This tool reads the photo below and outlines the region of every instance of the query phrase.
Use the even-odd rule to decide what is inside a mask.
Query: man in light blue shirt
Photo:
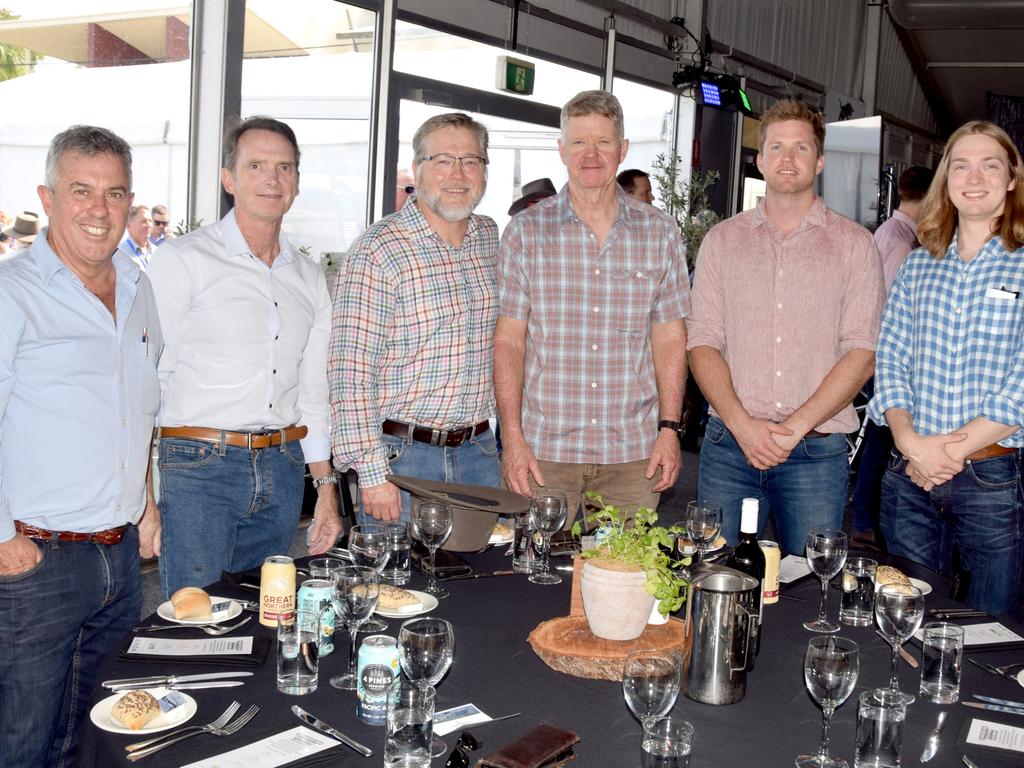
[[[147,279],[130,259],[115,252],[131,205],[131,149],[122,139],[102,128],[76,125],[54,138],[47,157],[46,183],[37,189],[50,222],[30,248],[0,264],[0,764],[7,768],[75,765],[80,727],[100,663],[139,618],[141,603],[138,556],[152,556],[159,551],[159,513],[147,497],[146,482],[153,425],[159,402],[158,362],[162,345],[155,301]]]
[[[156,246],[150,243],[149,236],[152,229],[152,220],[149,207],[142,205],[130,207],[129,215],[124,238],[118,247],[119,251],[130,258],[144,271],[148,270],[149,263]]]

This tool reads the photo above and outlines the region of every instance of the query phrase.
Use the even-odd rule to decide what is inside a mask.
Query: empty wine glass
[[[901,696],[906,704],[912,703],[915,699],[914,695],[900,692],[898,681],[898,657],[900,646],[919,629],[923,619],[925,604],[923,595],[918,587],[895,584],[885,584],[875,592],[875,616],[880,630],[891,646],[891,674],[889,688],[895,694]]]
[[[828,755],[830,720],[835,709],[847,700],[854,688],[858,677],[859,665],[859,649],[856,643],[845,638],[832,636],[816,636],[809,641],[804,661],[804,672],[805,684],[815,701],[822,707],[823,721],[820,746],[817,755],[800,755],[794,764],[800,768],[849,768],[846,760]]]
[[[839,632],[840,624],[826,620],[826,612],[829,581],[841,571],[845,563],[848,549],[848,540],[846,534],[838,530],[828,529],[810,530],[805,541],[805,550],[808,566],[821,580],[821,596],[818,619],[803,624],[807,630],[824,633]]]
[[[649,730],[654,721],[668,713],[674,705],[678,695],[680,685],[681,659],[677,654],[656,650],[647,649],[632,651],[625,660],[622,683],[625,700],[630,709],[641,722],[645,730]]]
[[[376,571],[379,577],[390,555],[390,547],[385,526],[376,524],[361,524],[351,527],[348,536],[348,549],[355,565],[369,567]],[[385,632],[388,627],[387,623],[376,617],[371,617],[361,625],[361,630],[365,633]]]
[[[722,529],[722,511],[719,505],[701,501],[692,501],[688,503],[684,523],[688,538],[692,541],[696,549],[696,558],[698,563],[703,560],[708,546],[717,539]]]
[[[550,585],[562,583],[561,577],[550,572],[549,565],[550,547],[552,535],[560,530],[564,524],[567,516],[567,500],[564,492],[540,490],[531,500],[530,507],[531,520],[535,529],[542,534],[542,557],[539,569],[529,575],[529,581],[538,584]]]
[[[422,688],[436,685],[444,676],[452,663],[454,651],[454,632],[451,624],[443,619],[427,617],[404,621],[397,636],[401,668],[412,683]],[[435,757],[445,753],[448,747],[443,740],[434,735],[431,745],[431,755]]]
[[[359,628],[373,613],[379,597],[379,577],[374,569],[362,566],[347,565],[334,572],[331,600],[335,613],[345,623],[350,635],[350,653],[348,669],[345,674],[332,677],[329,682],[333,687],[344,690],[356,690],[356,645]]]
[[[416,537],[428,549],[430,557],[430,567],[426,592],[438,598],[446,598],[449,594],[447,590],[439,587],[436,575],[436,551],[447,539],[451,532],[453,523],[452,511],[449,505],[443,502],[426,499],[417,499],[412,506],[412,522]]]

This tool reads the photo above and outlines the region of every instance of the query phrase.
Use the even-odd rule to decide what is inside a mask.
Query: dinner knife
[[[448,577],[438,577],[438,581],[450,581],[481,578],[493,576],[498,576],[513,575],[517,572],[513,570],[499,570],[501,571],[483,572],[479,572],[468,574],[461,574]]]
[[[224,678],[243,677],[254,676],[252,671],[239,671],[237,672],[218,672],[178,676],[170,675],[119,679],[104,681],[101,685],[108,688],[119,686],[140,684],[146,686],[160,686],[174,683],[191,682],[203,680],[212,680]]]
[[[974,702],[960,702],[965,706],[976,708],[1013,714],[1021,716],[1024,716],[1024,709],[999,705]]]
[[[329,735],[366,757],[373,756],[372,750],[335,729],[304,710],[297,705],[293,705],[290,710],[304,722],[320,731]]]
[[[213,681],[186,683],[174,682],[176,683],[166,683],[155,686],[144,684],[129,684],[110,687],[111,692],[123,692],[135,690],[139,690],[151,687],[165,687],[172,690],[186,690],[212,688],[222,688],[242,686],[245,682],[239,681],[216,680],[218,681]]]
[[[973,697],[988,703],[1024,709],[1024,703],[996,698],[983,695],[973,694]]]
[[[947,711],[940,712],[935,726],[928,737],[925,746],[919,759],[922,763],[930,761],[936,754],[938,747],[939,739],[947,717]]]

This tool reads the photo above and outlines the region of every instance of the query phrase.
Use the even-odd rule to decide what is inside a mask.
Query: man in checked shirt
[[[1004,131],[989,122],[972,121],[952,134],[920,212],[917,234],[923,247],[912,252],[899,272],[884,313],[877,355],[876,390],[868,409],[872,419],[891,428],[895,446],[883,481],[880,520],[891,553],[904,556],[951,576],[953,545],[958,545],[961,566],[971,574],[967,603],[996,615],[1013,609],[1017,602],[1022,554],[1021,428],[1024,422],[1024,168],[1019,152]]]
[[[675,484],[680,467],[679,424],[685,369],[685,318],[689,299],[685,257],[677,224],[664,213],[627,195],[616,182],[616,171],[628,152],[621,107],[615,96],[603,91],[583,91],[562,108],[559,153],[570,179],[561,192],[513,218],[504,234],[499,252],[501,307],[494,338],[495,385],[502,428],[504,481],[511,490],[528,495],[537,485],[567,493],[570,526],[583,492],[599,491],[606,502],[630,508],[657,506],[660,492]]]
[[[388,473],[441,481],[496,486],[500,480],[496,441],[487,421],[493,413],[491,334],[497,310],[495,271],[497,228],[492,219],[471,213],[482,199],[487,181],[488,139],[486,128],[463,113],[447,113],[428,119],[413,137],[415,193],[399,211],[372,224],[356,243],[341,270],[335,299],[332,339],[328,365],[334,430],[333,458],[340,469],[356,468],[360,487],[360,521],[410,519],[409,496],[385,479]]]

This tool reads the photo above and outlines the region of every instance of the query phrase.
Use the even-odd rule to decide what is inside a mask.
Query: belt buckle
[[[435,428],[431,428],[431,435],[429,444],[435,446],[442,446],[447,443],[448,431]]]

